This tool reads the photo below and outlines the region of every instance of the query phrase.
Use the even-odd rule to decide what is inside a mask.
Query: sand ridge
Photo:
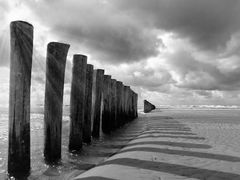
[[[228,149],[220,145],[215,131],[210,131],[211,128],[204,128],[204,123],[199,124],[175,118],[164,117],[162,112],[152,111],[154,112],[147,115],[143,118],[138,120],[144,122],[144,131],[116,154],[105,161],[96,167],[74,178],[75,180],[79,179],[123,179],[130,180],[134,179],[138,180],[147,179],[164,179],[168,180],[181,179],[206,179],[215,180],[224,179],[229,180],[236,179],[236,180],[240,179],[240,153],[239,153],[230,147]],[[227,125],[222,123],[216,123],[214,126],[221,127]],[[226,137],[222,141],[226,141],[228,134],[230,138],[229,132],[222,136]],[[208,138],[212,135],[215,139]]]

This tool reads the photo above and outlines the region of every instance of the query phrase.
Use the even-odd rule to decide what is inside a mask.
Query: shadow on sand
[[[181,136],[167,135],[154,135],[148,134],[150,135],[146,134],[148,135],[142,135],[136,138],[136,139],[149,138],[174,138],[172,139],[180,138],[184,139],[199,140],[205,140],[205,139],[204,137],[190,136]]]
[[[191,151],[179,150],[175,150],[163,148],[158,148],[140,147],[139,148],[135,147],[137,148],[132,148],[120,151],[119,153],[131,152],[137,151],[142,152],[146,152],[161,153],[174,155],[187,156],[201,158],[205,158],[219,160],[227,161],[232,162],[240,162],[240,157],[226,155],[214,154],[202,152]]]
[[[208,149],[212,147],[210,145],[202,144],[188,143],[178,142],[162,141],[140,141],[142,142],[130,143],[129,142],[128,147],[138,145],[164,145],[176,147],[191,148],[197,148]]]
[[[190,178],[194,178],[202,180],[210,179],[215,180],[238,180],[240,179],[240,175],[236,174],[218,171],[192,167],[185,166],[183,165],[179,165],[167,163],[150,161],[141,160],[128,158],[118,158],[120,159],[116,159],[104,162],[104,163],[100,165],[106,165],[110,164],[127,166],[144,169],[149,170],[159,171],[173,174]]]
[[[172,131],[174,132],[165,131],[167,132],[157,131],[147,131],[142,133],[139,135],[150,134],[166,134],[181,135],[197,135],[197,134],[189,132],[178,132]]]

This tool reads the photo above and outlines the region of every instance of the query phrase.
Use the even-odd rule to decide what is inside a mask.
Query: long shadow
[[[99,166],[104,165],[113,164],[127,166],[138,168],[163,172],[169,173],[190,178],[194,178],[202,180],[208,180],[206,179],[217,180],[238,180],[240,179],[240,175],[232,173],[222,172],[223,171],[209,170],[200,168],[190,167],[182,165],[178,165],[174,164],[159,162],[141,160],[128,158],[121,158],[117,159],[111,160],[105,162]]]
[[[146,131],[140,134],[140,135],[153,133],[158,134],[168,134],[183,135],[197,135],[197,134],[189,132],[173,132],[175,131],[171,132],[167,131],[168,132],[156,131]]]
[[[177,121],[172,119],[174,118],[167,116],[156,116],[154,117],[149,117],[150,120],[166,120],[166,119],[170,121],[172,121],[179,122]]]
[[[150,124],[148,125],[151,127],[155,124],[171,124],[184,125],[184,123],[181,123],[177,121],[158,121],[154,122],[154,121]]]
[[[165,130],[179,131],[184,131],[189,132],[192,130],[189,128],[178,128],[174,127],[176,128],[172,127],[166,127],[162,128],[153,128],[146,130],[148,131],[152,130],[156,131],[160,130],[158,131]]]
[[[140,147],[135,147],[137,148],[132,148],[123,150],[118,153],[121,153],[135,151],[146,152],[150,152],[161,153],[174,155],[187,156],[202,158],[206,158],[211,159],[220,160],[232,162],[240,162],[240,157],[226,155],[214,154],[202,152],[189,151],[181,150],[177,150],[162,148],[158,148]]]
[[[195,148],[208,149],[212,147],[209,145],[203,144],[187,143],[178,142],[162,141],[144,141],[142,142],[131,143],[126,146],[130,147],[128,146],[143,145],[164,145],[176,147],[191,148]]]
[[[155,127],[162,128],[170,127],[171,128],[187,128],[187,126],[183,125],[173,125],[165,124],[167,125],[160,124],[162,125],[155,125]],[[150,127],[149,129],[151,129]]]
[[[165,120],[158,121],[160,120],[154,121],[155,120],[151,121],[156,124],[184,124],[178,121],[168,120],[163,121]],[[152,125],[150,124],[149,124],[150,126]],[[152,120],[152,119],[151,118],[151,120]]]
[[[154,135],[148,134],[150,135],[139,136],[135,139],[148,138],[175,138],[173,139],[178,138],[186,139],[197,140],[205,140],[205,139],[204,137],[190,136],[178,136],[170,135],[172,136],[168,135]]]
[[[77,180],[114,180],[116,179],[109,178],[98,176],[89,176],[91,177],[80,178],[74,179]]]
[[[207,149],[211,148],[211,146],[203,144],[187,143],[174,142],[162,141],[147,141],[145,142],[139,142],[127,144],[128,143],[120,144],[105,144],[101,146],[102,148],[119,149],[123,148],[123,147],[127,146],[130,147],[128,146],[143,145],[165,145],[174,147],[178,147],[193,148],[198,148]]]

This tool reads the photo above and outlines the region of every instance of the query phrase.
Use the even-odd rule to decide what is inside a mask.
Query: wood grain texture
[[[33,41],[33,26],[27,22],[19,21],[13,21],[10,26],[11,45],[10,64],[10,77],[9,110],[9,136],[8,159],[8,173],[16,177],[19,173],[22,174],[27,174],[30,170],[30,97],[31,75],[32,63]]]
[[[100,130],[101,112],[102,97],[103,89],[103,82],[104,70],[100,69],[97,69],[96,72],[95,92],[95,96],[94,111],[93,123],[92,136],[96,138],[98,138],[100,135]]]
[[[70,125],[69,146],[69,150],[72,151],[77,151],[81,150],[83,141],[83,124],[84,120],[85,104],[86,103],[85,99],[86,79],[87,61],[87,57],[84,55],[74,55],[73,58],[72,79],[71,87],[70,104]]]
[[[64,83],[65,69],[67,53],[70,46],[66,44],[56,42],[52,42],[48,44],[47,49],[46,75],[45,97],[44,114],[44,155],[46,162],[51,164],[56,163],[61,159],[61,144],[62,122],[63,95]]]
[[[86,79],[85,97],[85,109],[84,116],[83,133],[83,142],[88,143],[92,142],[91,141],[91,126],[92,106],[92,95],[93,77],[93,65],[87,64]]]

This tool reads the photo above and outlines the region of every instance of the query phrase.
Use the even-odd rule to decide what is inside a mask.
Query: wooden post
[[[123,124],[125,124],[127,122],[128,118],[127,109],[128,101],[127,86],[124,86],[124,119]]]
[[[135,119],[135,93],[132,89],[132,119]]]
[[[130,107],[131,102],[130,93],[130,86],[127,86],[127,119],[128,123],[131,118]]]
[[[93,124],[95,111],[95,107],[96,95],[96,74],[97,70],[93,70],[93,78],[92,93],[92,108],[91,123],[91,133],[92,135],[93,128]]]
[[[44,148],[44,156],[47,163],[53,164],[58,162],[61,158],[61,144],[62,122],[62,116],[63,94],[64,85],[65,67],[67,54],[70,46],[66,44],[56,42],[52,42],[48,44],[47,51],[46,74],[45,98],[44,115],[44,131],[45,135]]]
[[[10,26],[11,43],[10,74],[9,113],[9,135],[8,158],[8,173],[13,176],[17,176],[21,174],[28,174],[30,170],[30,95],[31,75],[32,63],[33,41],[33,26],[27,22],[19,21],[13,21]]]
[[[123,88],[122,90],[123,83],[119,81],[117,81],[116,83],[116,87],[117,103],[117,128],[121,126],[122,124],[122,94],[123,92],[122,93]]]
[[[134,92],[135,91],[131,90],[131,115],[132,121],[134,118]]]
[[[111,129],[113,130],[115,129],[117,125],[116,121],[117,111],[117,106],[116,108],[117,104],[116,89],[116,81],[115,79],[111,79]]]
[[[83,139],[82,134],[83,136],[83,127],[85,103],[85,98],[86,78],[87,58],[87,56],[81,55],[74,55],[73,59],[72,80],[71,88],[70,105],[70,127],[69,146],[69,150],[72,151],[77,151],[81,150],[82,146]]]
[[[101,103],[102,99],[103,83],[104,70],[100,69],[97,69],[96,74],[96,80],[95,87],[96,85],[95,94],[95,99],[94,112],[93,125],[92,136],[96,138],[98,138],[100,135],[100,129],[101,111]]]
[[[138,99],[138,94],[134,92],[134,118],[137,118],[138,116],[138,112],[137,109],[138,111],[137,107]]]
[[[122,84],[121,87],[122,94],[121,95],[121,121],[120,122],[121,126],[124,125],[125,117],[125,95],[124,88],[124,84]]]
[[[92,95],[93,77],[93,65],[87,64],[86,80],[85,97],[85,109],[84,116],[83,133],[83,142],[88,143],[88,144],[91,143],[91,124],[92,106]]]
[[[110,133],[111,131],[111,113],[110,115],[111,111],[110,94],[111,76],[107,75],[104,75],[104,81],[103,85],[104,83],[103,92],[103,105],[102,122],[102,131],[105,133]]]
[[[132,109],[132,103],[133,105],[132,101],[133,103],[132,91],[130,87],[129,92],[129,120],[132,120],[133,119],[132,112],[133,112]]]

